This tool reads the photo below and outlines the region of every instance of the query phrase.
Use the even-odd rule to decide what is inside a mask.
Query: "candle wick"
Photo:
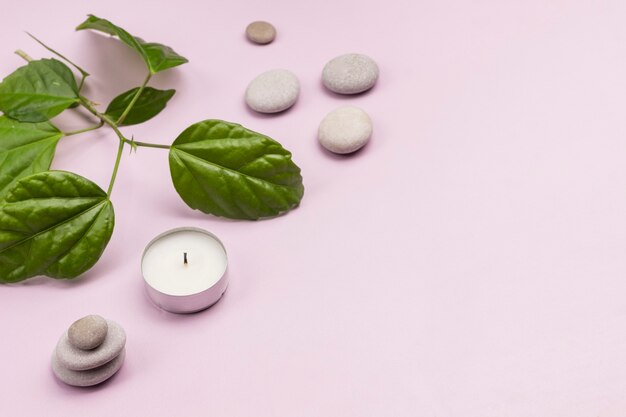
[[[184,252],[184,264],[187,265],[188,263],[187,256],[187,252]]]

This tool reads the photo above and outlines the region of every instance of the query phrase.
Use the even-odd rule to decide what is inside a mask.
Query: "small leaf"
[[[91,268],[101,256],[112,234],[114,223],[114,214],[112,205],[105,192],[95,184],[87,179],[73,173],[60,171],[46,171],[21,179],[9,192],[4,203],[0,203],[0,283],[17,282],[38,275],[45,275],[55,278],[74,278]]]
[[[207,120],[192,125],[180,134],[171,147],[169,157],[171,175],[175,188],[187,205],[194,209],[198,209],[206,213],[237,219],[247,219],[251,220],[278,215],[297,206],[302,198],[304,191],[300,170],[292,161],[291,154],[277,142],[268,137],[245,128],[239,125],[219,120]]]
[[[61,62],[55,59],[42,59],[30,62],[26,65],[19,68],[4,79],[0,86],[0,110],[10,117],[25,122],[40,122],[45,121],[57,115],[78,101],[78,88],[74,76],[69,68]]]
[[[145,87],[141,94],[133,106],[131,110],[126,116],[121,125],[132,125],[142,123],[152,118],[158,114],[165,108],[167,103],[175,93],[175,90],[160,90],[150,87]],[[112,100],[106,110],[106,115],[115,121],[120,117],[139,89],[138,87],[121,94]]]
[[[77,27],[76,30],[93,29],[113,36],[117,36],[120,40],[138,52],[146,64],[151,74],[153,74],[188,62],[188,60],[178,54],[171,47],[157,43],[149,43],[144,41],[140,38],[132,35],[126,31],[107,20],[99,18],[93,15],[88,15],[88,19]]]
[[[0,115],[0,198],[4,197],[7,191],[20,179],[35,173],[48,170],[52,161],[58,141],[64,135],[58,129],[49,122],[33,123],[24,123]]]

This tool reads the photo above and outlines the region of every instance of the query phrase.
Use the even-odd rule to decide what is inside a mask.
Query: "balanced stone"
[[[125,358],[125,348],[119,354],[119,355],[104,365],[89,370],[79,371],[67,369],[59,360],[57,355],[53,353],[52,362],[52,368],[54,373],[60,380],[69,385],[85,387],[95,385],[103,382],[115,374],[121,367]]]
[[[256,21],[249,24],[246,29],[246,34],[248,39],[252,42],[259,44],[266,44],[271,43],[275,39],[276,35],[276,31],[275,27],[271,24],[267,22],[263,21]]]
[[[368,90],[374,86],[379,76],[379,70],[377,65],[374,60],[367,56],[362,54],[351,53],[338,56],[327,63],[323,70],[322,76],[323,84],[331,91],[342,94],[356,94]]]
[[[58,343],[56,349],[56,356],[60,365],[70,370],[80,371],[95,368],[103,365],[117,357],[124,348],[126,341],[126,335],[122,327],[118,324],[110,320],[107,320],[108,329],[107,336],[103,343],[98,347],[92,350],[85,350],[77,348],[71,344],[67,332],[63,334]]]
[[[68,329],[68,338],[71,345],[77,348],[85,350],[91,350],[101,345],[107,336],[108,326],[106,320],[100,316],[96,315],[89,315],[74,322]]]
[[[369,141],[373,129],[371,120],[367,113],[361,109],[353,106],[345,106],[337,109],[328,114],[322,121],[319,127],[318,134],[318,138],[322,146],[332,152],[342,154],[351,153],[363,147]]]
[[[300,89],[300,85],[298,79],[292,72],[282,69],[275,69],[263,73],[258,76],[248,85],[245,95],[245,100],[248,106],[257,112],[266,113],[276,113],[290,108],[296,101],[298,97]]]

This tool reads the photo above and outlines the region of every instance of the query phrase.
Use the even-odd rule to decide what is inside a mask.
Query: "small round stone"
[[[318,132],[318,138],[323,147],[332,152],[340,154],[345,154],[354,152],[363,147],[369,140],[371,136],[373,128],[371,120],[367,113],[358,107],[350,106],[346,106],[334,110],[325,117],[320,124]]]
[[[379,76],[379,70],[377,65],[374,60],[367,56],[362,54],[351,53],[338,56],[327,63],[323,70],[322,76],[323,84],[331,91],[342,94],[356,94],[368,90],[374,86]]]
[[[256,21],[249,24],[246,29],[246,35],[248,39],[252,42],[259,44],[266,44],[270,43],[275,39],[276,35],[276,30],[274,26],[268,22],[262,21]]]
[[[91,350],[101,345],[107,336],[108,326],[106,320],[100,316],[96,315],[89,315],[74,322],[68,329],[68,338],[71,345],[77,348],[85,350]]]
[[[124,347],[126,342],[126,335],[122,327],[118,324],[110,320],[107,320],[108,329],[107,336],[103,343],[95,349],[91,350],[83,350],[75,347],[69,342],[69,338],[67,332],[62,335],[56,347],[56,355],[60,364],[66,369],[79,371],[91,369],[101,366],[112,360],[120,354]]]
[[[96,385],[105,381],[114,375],[121,367],[125,358],[125,349],[123,349],[118,356],[104,365],[90,370],[80,371],[71,370],[64,367],[58,359],[57,355],[53,355],[52,360],[52,368],[55,375],[63,382],[69,385],[83,387]]]
[[[282,69],[276,69],[265,72],[261,74],[251,81],[246,90],[245,96],[245,100],[248,106],[257,112],[266,113],[275,113],[280,112],[289,108],[295,103],[298,97],[300,89],[300,85],[298,79],[292,72]]]

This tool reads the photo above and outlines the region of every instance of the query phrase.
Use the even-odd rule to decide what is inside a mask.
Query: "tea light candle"
[[[225,248],[219,239],[214,235],[203,229],[186,227],[170,230],[158,236],[147,245],[142,258],[142,273],[150,299],[158,306],[173,313],[191,313],[206,309],[218,301],[226,289],[228,282],[226,273],[228,261]]]

